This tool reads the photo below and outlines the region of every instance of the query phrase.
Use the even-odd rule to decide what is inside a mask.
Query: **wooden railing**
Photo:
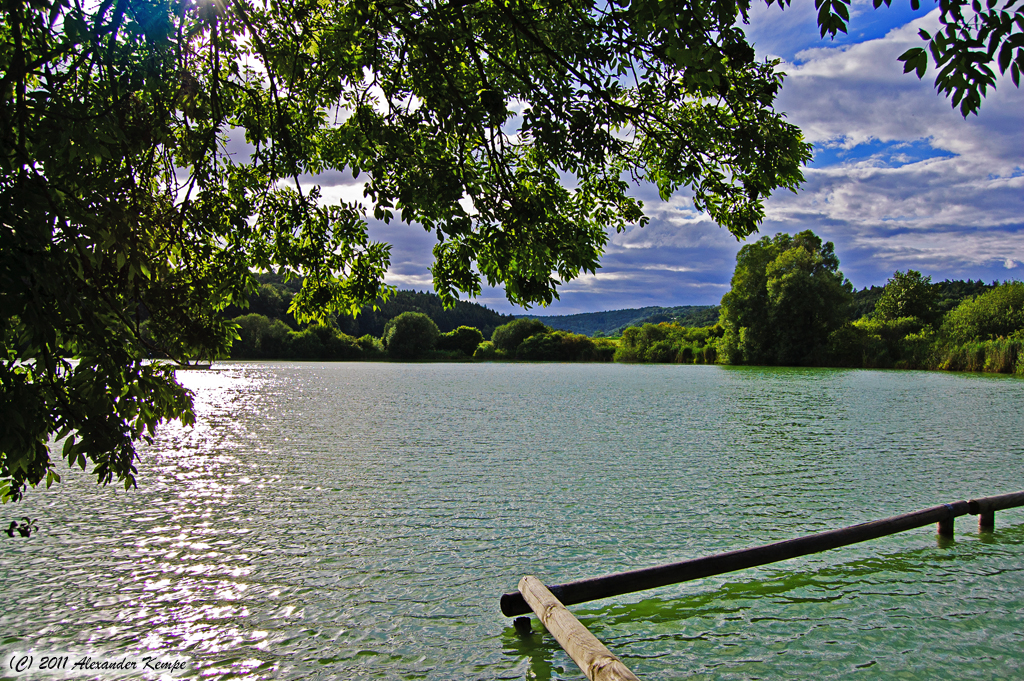
[[[581,623],[570,613],[536,577],[524,575],[519,584],[519,591],[547,629],[591,681],[640,681],[637,677],[613,654]]]
[[[993,531],[995,511],[1024,506],[1024,491],[1014,493],[950,503],[897,516],[757,547],[727,552],[701,558],[546,587],[534,577],[527,576],[521,580],[518,591],[502,595],[500,601],[501,612],[509,617],[534,612],[592,681],[637,678],[565,609],[563,605],[571,605],[679,583],[763,565],[866,541],[937,523],[940,537],[953,537],[954,518],[969,514],[979,515],[979,529],[983,532]]]

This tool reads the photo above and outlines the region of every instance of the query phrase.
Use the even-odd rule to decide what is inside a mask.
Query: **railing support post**
[[[968,502],[970,514],[979,515],[979,532],[993,532],[995,525],[995,511],[1024,506],[1024,491],[978,499],[973,499]]]
[[[994,510],[989,512],[984,512],[979,514],[979,532],[992,532],[995,527],[995,514]]]

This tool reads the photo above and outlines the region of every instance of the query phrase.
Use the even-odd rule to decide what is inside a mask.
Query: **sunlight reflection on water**
[[[892,515],[947,501],[1024,489],[1023,381],[930,373],[603,365],[238,364],[180,377],[196,394],[197,427],[169,424],[143,453],[136,492],[98,488],[81,472],[48,491],[36,490],[11,514],[37,516],[42,532],[28,542],[6,541],[0,564],[0,624],[4,649],[103,651],[169,650],[193,658],[192,676],[256,678],[582,678],[549,635],[519,638],[497,610],[497,597],[527,572],[557,582],[700,556]],[[956,543],[938,550],[931,530],[923,530],[784,564],[575,608],[581,619],[643,678],[780,678],[870,676],[1009,678],[1022,676],[1023,511],[999,513],[997,534],[980,536],[961,518]]]

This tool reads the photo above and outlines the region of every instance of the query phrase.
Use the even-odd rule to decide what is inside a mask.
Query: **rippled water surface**
[[[21,505],[1,507],[3,523],[26,514],[39,519],[40,533],[29,540],[0,538],[0,633],[3,650],[162,651],[191,657],[190,677],[277,678],[582,679],[581,673],[537,622],[525,638],[498,611],[498,597],[527,573],[555,583],[747,547],[972,497],[1024,490],[1024,380],[938,373],[626,365],[269,363],[227,364],[181,377],[195,391],[199,423],[193,430],[168,425],[142,454],[138,491],[99,488],[80,470],[49,491],[33,490]],[[938,544],[933,527],[762,568],[572,608],[579,618],[641,678],[776,679],[812,678],[1024,679],[1024,510],[997,513],[997,531],[979,536],[973,516],[958,519],[956,541]]]

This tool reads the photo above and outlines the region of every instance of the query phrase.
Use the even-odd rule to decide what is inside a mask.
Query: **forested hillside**
[[[551,315],[547,316],[529,315],[517,315],[517,317],[538,319],[551,328],[589,336],[618,336],[626,328],[651,323],[669,322],[688,327],[701,327],[713,325],[717,322],[719,314],[718,306],[686,306],[666,307],[651,306],[647,307],[568,315]]]
[[[365,306],[356,318],[342,316],[335,320],[335,326],[343,333],[356,337],[369,335],[380,338],[388,321],[405,312],[421,312],[431,318],[442,333],[449,332],[460,326],[469,326],[477,328],[488,338],[496,327],[513,319],[513,315],[503,315],[476,303],[460,301],[450,310],[443,309],[439,298],[434,293],[400,290],[386,302],[378,301],[378,310]],[[257,277],[262,284],[256,294],[250,297],[249,308],[244,310],[236,306],[229,307],[225,315],[232,318],[246,314],[259,314],[271,319],[279,319],[295,331],[299,327],[287,311],[292,297],[301,288],[301,281],[294,279],[286,283],[281,276],[273,274],[262,274]]]
[[[367,334],[377,337],[381,336],[388,321],[405,312],[419,312],[425,314],[433,320],[442,333],[450,332],[460,326],[468,326],[478,328],[488,339],[495,328],[514,319],[513,315],[503,315],[476,303],[458,301],[452,309],[444,309],[438,296],[434,293],[400,290],[388,302],[378,303],[379,309],[375,311],[369,307],[363,308],[357,318],[342,317],[338,321],[338,328],[349,335],[360,336]]]

